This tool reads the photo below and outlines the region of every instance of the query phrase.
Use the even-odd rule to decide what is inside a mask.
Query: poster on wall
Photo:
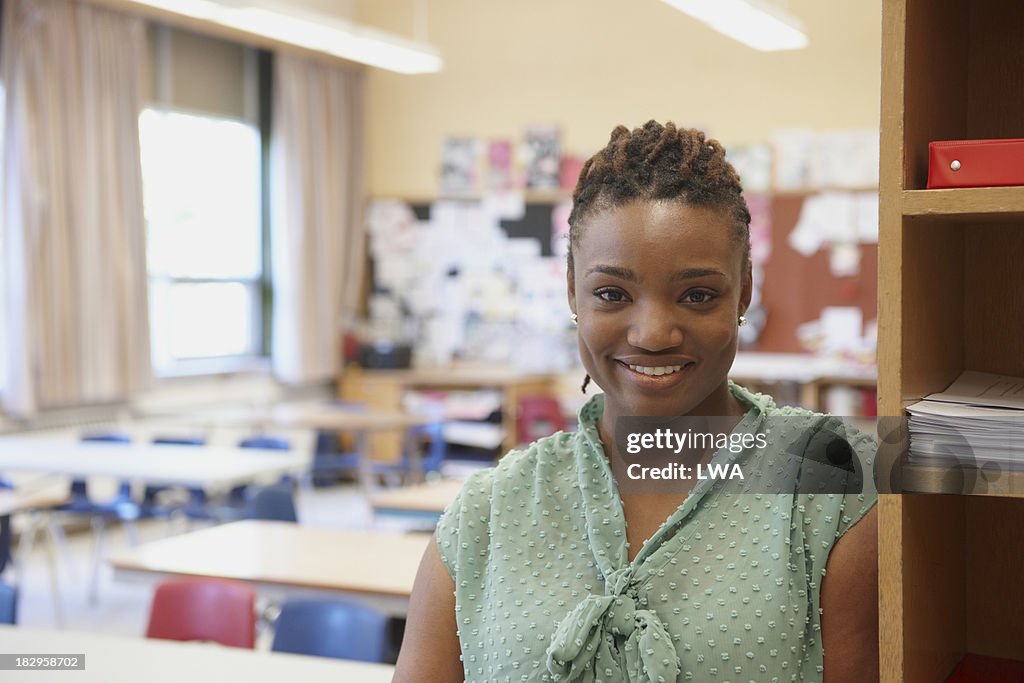
[[[561,150],[560,133],[557,127],[553,125],[538,125],[528,127],[525,131],[522,151],[526,176],[526,187],[532,189],[558,189],[560,185]]]
[[[478,150],[479,146],[477,140],[471,137],[449,136],[442,140],[441,191],[447,193],[472,192],[479,189]]]

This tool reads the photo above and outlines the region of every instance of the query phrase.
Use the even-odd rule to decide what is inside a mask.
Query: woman
[[[774,463],[785,448],[767,420],[791,417],[820,419],[729,383],[727,375],[737,350],[737,332],[750,301],[749,215],[737,176],[719,144],[696,131],[650,122],[638,129],[615,128],[608,145],[585,164],[573,196],[568,265],[569,303],[587,376],[604,390],[581,409],[579,432],[546,437],[472,477],[442,519],[418,572],[395,681],[668,681],[877,680],[877,592],[875,496],[854,489],[838,494],[795,493],[730,495],[712,482],[682,482],[670,492],[630,491],[618,485],[610,464],[616,420],[632,416],[715,416],[728,419],[732,433],[769,434],[771,439],[738,455],[725,448],[709,455],[711,463]],[[851,438],[860,471],[870,471],[871,442],[861,434]]]

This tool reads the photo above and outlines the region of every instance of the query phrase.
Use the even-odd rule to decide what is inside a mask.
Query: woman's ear
[[[740,315],[744,314],[749,309],[752,298],[752,262],[748,259],[745,266],[742,282],[741,297],[740,302],[741,306]]]
[[[573,270],[571,264],[567,269],[566,273],[567,283],[567,298],[570,311],[575,314],[577,312],[575,296],[575,286]]]

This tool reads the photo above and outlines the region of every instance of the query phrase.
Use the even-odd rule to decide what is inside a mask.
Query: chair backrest
[[[517,435],[519,443],[530,443],[538,439],[566,429],[566,422],[559,402],[556,398],[545,395],[531,395],[522,397],[519,402],[517,420]]]
[[[152,444],[198,446],[205,446],[205,439],[202,437],[168,436],[154,437],[152,441]]]
[[[259,436],[255,436],[241,440],[238,445],[239,448],[263,449],[274,450],[282,450],[286,451],[291,449],[290,441],[279,437]]]
[[[426,452],[421,454],[420,463],[422,472],[432,472],[439,471],[447,455],[447,443],[444,437],[444,423],[439,421],[416,426],[409,428],[410,447],[422,449],[426,443]]]
[[[121,433],[114,432],[110,433],[91,433],[85,434],[80,437],[80,441],[85,442],[104,442],[111,443],[130,444],[132,439],[129,435]]]
[[[247,497],[244,517],[248,519],[294,522],[298,521],[294,496],[292,488],[289,484],[277,484],[272,486],[258,487],[251,487],[247,493]]]
[[[5,624],[16,624],[18,591],[16,587],[0,580],[0,623]]]
[[[129,445],[132,441],[131,436],[118,432],[97,432],[84,434],[79,438],[79,442],[86,442],[107,443]],[[83,479],[72,479],[70,492],[72,499],[87,500],[89,496],[87,481]],[[119,485],[117,496],[130,499],[131,493],[131,482],[122,480]]]
[[[384,662],[391,650],[388,615],[355,601],[340,599],[300,599],[290,600],[283,605],[275,626],[275,631],[271,649],[275,651],[372,662]]]
[[[158,585],[154,595],[146,634],[147,638],[155,638],[186,641],[211,641],[232,647],[253,648],[255,644],[256,621],[255,604],[255,591],[245,584],[220,580],[170,580]]]

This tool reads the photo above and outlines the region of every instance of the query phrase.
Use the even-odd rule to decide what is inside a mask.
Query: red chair
[[[518,407],[517,422],[517,435],[519,444],[528,444],[538,439],[566,429],[566,422],[559,402],[556,398],[546,395],[530,395],[521,397]]]
[[[255,591],[244,584],[214,579],[208,580],[172,580],[158,584],[152,604],[146,637],[186,641],[210,641],[233,647],[254,649],[256,629]]]

